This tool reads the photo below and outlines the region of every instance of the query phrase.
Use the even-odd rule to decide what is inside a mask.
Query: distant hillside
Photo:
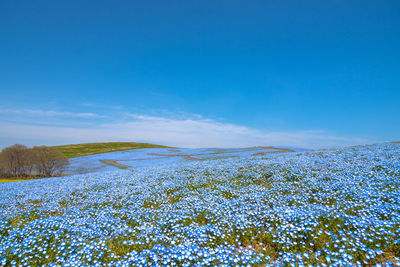
[[[145,148],[168,148],[170,147],[159,145],[146,143],[126,142],[109,142],[105,143],[92,143],[72,144],[68,145],[54,146],[56,148],[66,156],[66,157],[71,158],[90,155],[110,152],[127,150]]]

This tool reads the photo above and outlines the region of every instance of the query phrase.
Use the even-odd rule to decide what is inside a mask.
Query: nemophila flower
[[[81,266],[207,266],[211,265],[230,266],[280,265],[295,264],[300,266],[312,264],[341,266],[385,263],[385,267],[400,261],[385,249],[400,245],[400,194],[399,190],[400,158],[400,146],[394,143],[332,150],[275,155],[179,164],[171,166],[137,168],[132,170],[81,175],[63,178],[21,182],[17,185],[0,183],[0,265],[16,265]]]

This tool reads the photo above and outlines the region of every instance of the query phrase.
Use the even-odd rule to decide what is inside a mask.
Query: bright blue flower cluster
[[[389,143],[374,145],[353,147],[341,149],[242,157],[199,162],[181,162],[168,165],[136,168],[122,171],[104,172],[66,177],[0,184],[0,266],[200,266],[284,266],[288,265],[309,266],[355,266],[373,265],[380,266],[400,266],[400,144]]]

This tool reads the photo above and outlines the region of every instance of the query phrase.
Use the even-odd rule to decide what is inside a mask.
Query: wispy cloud
[[[126,141],[149,142],[181,147],[244,147],[262,145],[291,146],[309,148],[319,148],[369,143],[374,141],[360,138],[350,138],[333,135],[328,132],[320,130],[294,131],[265,131],[234,124],[221,122],[199,116],[192,116],[188,118],[170,118],[137,114],[129,114],[129,117],[125,116],[126,120],[112,121],[87,128],[77,127],[65,127],[53,125],[47,126],[0,122],[0,139],[7,140],[14,139],[21,143],[26,140],[36,144],[54,144],[84,142],[119,141]],[[51,114],[53,112],[39,112],[40,115]],[[64,115],[70,112],[59,112]],[[77,118],[79,113],[73,113]]]
[[[34,116],[41,116],[62,117],[66,117],[85,118],[105,118],[106,116],[94,113],[89,112],[79,113],[60,111],[48,110],[23,109],[22,109],[0,109],[0,114],[6,115],[10,115],[15,114],[13,115]]]

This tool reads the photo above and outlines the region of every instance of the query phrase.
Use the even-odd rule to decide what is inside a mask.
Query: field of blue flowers
[[[256,157],[244,157],[192,162],[186,161],[174,164],[157,166],[145,166],[132,169],[0,184],[0,266],[93,266],[246,266],[325,265],[371,265],[400,266],[400,144],[388,143],[340,149],[274,154]]]
[[[70,164],[65,173],[70,175],[109,171],[119,169],[114,165],[105,164],[104,160],[112,160],[128,167],[143,167],[157,165],[157,166],[166,165],[165,168],[174,163],[175,164],[184,162],[188,160],[181,157],[176,157],[176,155],[190,155],[196,159],[203,160],[203,159],[212,160],[223,158],[227,158],[248,157],[256,153],[263,152],[270,152],[278,149],[271,149],[259,147],[254,147],[250,148],[226,148],[222,149],[210,148],[199,148],[195,149],[181,148],[177,149],[161,148],[154,148],[136,149],[97,154],[73,158],[70,159]],[[305,151],[305,149],[294,148],[290,147],[291,150],[296,151]]]

